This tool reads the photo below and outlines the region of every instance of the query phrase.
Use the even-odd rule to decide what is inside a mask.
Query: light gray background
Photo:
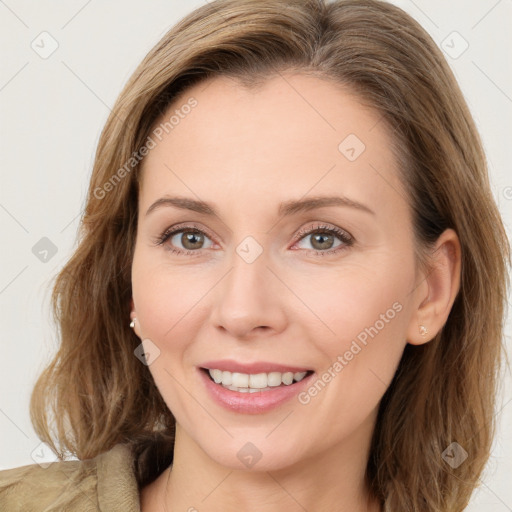
[[[56,348],[56,339],[49,317],[49,287],[52,279],[71,254],[99,135],[117,95],[141,59],[172,25],[205,1],[152,0],[148,2],[87,0],[33,2],[21,0],[0,0],[0,44],[2,59],[0,81],[0,167],[1,171],[0,218],[2,241],[0,276],[1,349],[0,368],[0,470],[52,459],[52,453],[39,441],[31,427],[28,412],[29,395],[36,378]],[[493,192],[508,227],[512,215],[512,174],[510,169],[512,122],[512,0],[451,1],[395,0],[394,2],[418,20],[444,50],[465,95],[483,139],[488,158]],[[475,493],[468,512],[512,512],[512,430],[512,382],[508,372],[497,413],[500,427],[482,485]],[[31,250],[44,237],[48,237],[58,250],[55,255],[48,253],[46,263]],[[56,52],[44,59],[30,45],[35,45],[40,53],[51,49],[50,36],[39,36],[46,30],[58,44]],[[510,317],[506,329],[506,340],[510,348]]]

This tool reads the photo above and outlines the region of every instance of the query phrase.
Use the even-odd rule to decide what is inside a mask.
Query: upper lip
[[[249,363],[244,363],[231,360],[217,360],[203,363],[199,366],[206,369],[218,369],[224,371],[228,371],[232,373],[239,373],[252,374],[278,372],[282,373],[291,372],[306,372],[312,370],[309,368],[262,361]]]

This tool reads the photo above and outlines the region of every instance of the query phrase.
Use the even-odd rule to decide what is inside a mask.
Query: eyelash
[[[323,251],[312,249],[305,250],[311,252],[316,256],[332,255],[346,249],[354,244],[354,238],[345,231],[335,227],[331,227],[321,224],[319,224],[314,227],[300,230],[296,237],[294,244],[300,241],[307,236],[320,233],[325,233],[334,235],[344,243],[335,248]],[[212,237],[206,232],[193,226],[188,225],[184,226],[179,225],[173,228],[168,228],[160,235],[153,240],[155,246],[162,246],[174,235],[181,232],[195,233],[205,235],[212,240]],[[201,250],[184,250],[171,247],[166,248],[169,252],[186,256],[196,256],[200,254]]]

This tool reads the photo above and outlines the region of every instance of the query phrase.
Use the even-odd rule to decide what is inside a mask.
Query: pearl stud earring
[[[133,329],[135,326],[135,317],[130,323],[130,327]]]

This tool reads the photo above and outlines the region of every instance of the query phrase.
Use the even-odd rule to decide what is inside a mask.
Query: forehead
[[[379,198],[405,201],[405,194],[398,178],[397,165],[392,148],[394,141],[380,113],[364,105],[355,94],[333,82],[302,74],[285,74],[268,79],[257,87],[248,89],[232,78],[216,77],[182,91],[155,125],[151,136],[156,144],[143,161],[142,189],[152,196],[163,192],[162,187],[169,187],[169,192],[207,197],[221,190],[257,196],[286,192],[287,197],[301,197],[310,191],[316,193],[339,191],[348,196],[374,202]]]

